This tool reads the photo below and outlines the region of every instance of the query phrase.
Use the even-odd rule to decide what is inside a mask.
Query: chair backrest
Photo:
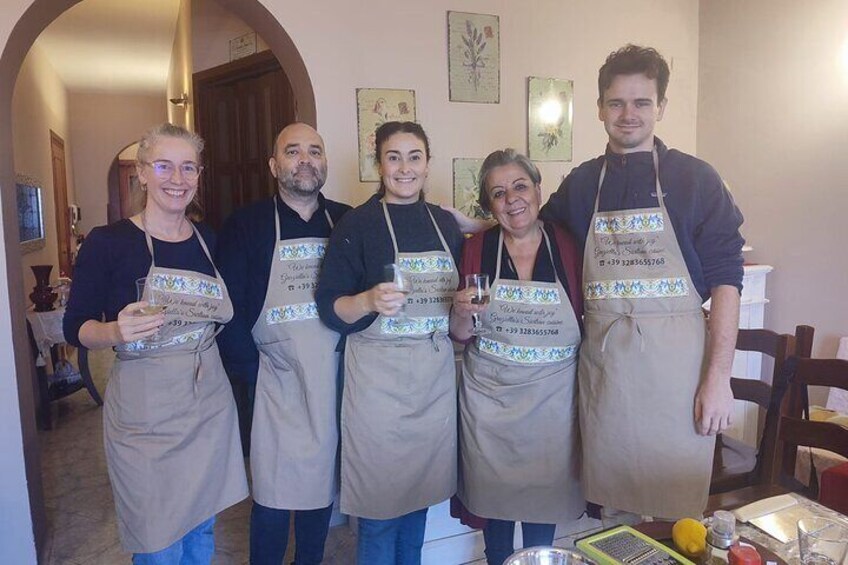
[[[776,480],[779,468],[778,464],[777,433],[781,401],[787,389],[788,381],[784,368],[787,360],[795,351],[797,336],[781,334],[765,329],[739,329],[736,346],[737,351],[758,352],[773,358],[774,367],[770,384],[757,379],[731,378],[731,386],[735,399],[754,403],[766,411],[765,422],[758,446],[756,464],[750,476],[751,484],[765,483],[770,484]]]
[[[772,358],[774,363],[771,386],[759,380],[732,378],[731,382],[734,398],[755,403],[767,411],[757,452],[757,460],[752,479],[753,483],[778,484],[781,472],[781,461],[785,461],[784,448],[778,438],[779,419],[787,396],[790,403],[801,414],[803,404],[802,395],[789,384],[789,371],[793,368],[786,363],[791,356],[810,358],[814,339],[814,328],[806,325],[797,325],[795,335],[778,333],[764,329],[745,329],[739,330],[736,349],[742,351],[759,352]]]
[[[793,407],[785,400],[781,415],[778,436],[784,447],[783,462],[784,477],[793,478],[798,446],[808,446],[824,449],[848,457],[848,429],[834,423],[810,421],[797,412],[789,411]],[[836,359],[821,359],[799,358],[792,381],[792,387],[798,390],[811,386],[826,386],[848,390],[848,360]]]

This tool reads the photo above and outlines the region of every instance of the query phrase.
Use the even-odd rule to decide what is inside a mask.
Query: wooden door
[[[200,201],[205,220],[217,230],[234,210],[244,205],[270,196],[276,188],[267,166],[276,132],[296,120],[296,107],[289,81],[278,61],[269,50],[194,75],[194,90],[196,101],[195,121],[198,133],[207,141],[203,159],[205,167],[201,188]]]
[[[64,140],[51,130],[50,132],[54,203],[58,244],[59,275],[72,276],[72,256],[70,220],[70,216],[68,204],[67,189],[65,146]]]

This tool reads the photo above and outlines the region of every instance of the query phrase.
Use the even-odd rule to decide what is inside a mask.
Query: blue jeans
[[[200,524],[175,543],[165,549],[151,553],[135,553],[132,558],[133,565],[210,565],[215,551],[214,530],[215,516]]]
[[[420,565],[426,523],[427,507],[392,519],[382,520],[359,518],[357,556],[357,563],[364,565]]]
[[[514,551],[513,545],[515,522],[495,519],[488,519],[484,530],[485,552],[488,565],[501,565]],[[522,522],[522,532],[524,548],[536,546],[550,546],[553,542],[556,526],[555,524],[543,524]]]
[[[325,543],[329,528],[333,505],[321,509],[293,511],[266,507],[254,502],[251,513],[250,536],[250,565],[282,565],[287,549],[289,533],[290,516],[294,511],[295,543],[294,565],[320,565],[323,558]]]

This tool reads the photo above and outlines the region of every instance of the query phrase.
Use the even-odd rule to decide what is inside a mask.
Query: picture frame
[[[490,217],[489,213],[485,212],[479,204],[479,171],[485,159],[479,158],[454,158],[452,163],[453,177],[453,207],[470,217],[486,219]]]
[[[499,16],[463,12],[447,11],[449,96],[449,102],[467,102],[496,104],[500,102],[500,65]]]
[[[375,161],[375,133],[377,128],[384,123],[390,121],[416,121],[416,115],[415,94],[414,90],[400,89],[368,88],[356,88],[359,171],[360,182],[376,182],[380,180]]]
[[[36,178],[25,175],[16,175],[16,199],[19,230],[19,241],[22,254],[30,253],[46,247],[44,220],[44,210],[42,198],[42,185]]]
[[[533,77],[528,77],[527,88],[528,110],[528,126],[527,135],[528,157],[534,161],[572,161],[573,97],[573,81],[564,79]]]

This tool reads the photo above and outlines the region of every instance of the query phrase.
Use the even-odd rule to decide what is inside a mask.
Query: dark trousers
[[[295,544],[294,565],[320,565],[323,558],[325,542],[327,537],[333,504],[322,509],[293,511],[266,507],[254,502],[251,513],[250,538],[250,565],[282,565],[287,548],[289,533],[290,515],[294,513]]]
[[[488,519],[484,530],[485,552],[488,565],[503,565],[504,561],[515,551],[513,545],[515,522],[495,519]],[[550,546],[553,542],[556,526],[555,524],[543,524],[522,522],[522,532],[524,548],[536,546]]]

